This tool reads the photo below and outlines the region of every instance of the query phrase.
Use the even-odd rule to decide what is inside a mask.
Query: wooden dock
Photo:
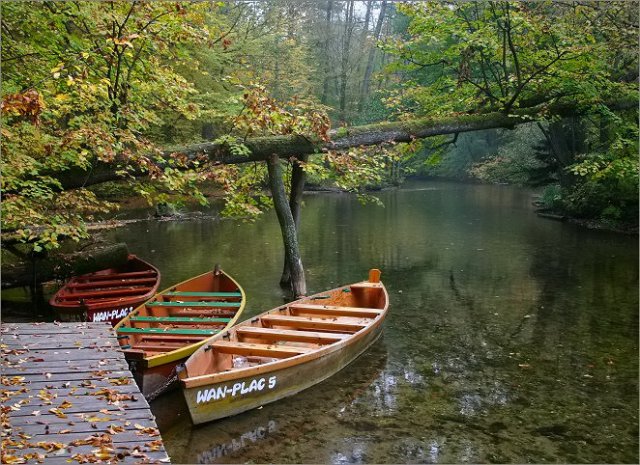
[[[1,369],[1,391],[2,463],[149,463],[169,463],[169,459],[148,404],[137,387],[110,325],[106,323],[43,323],[3,324],[0,329]]]

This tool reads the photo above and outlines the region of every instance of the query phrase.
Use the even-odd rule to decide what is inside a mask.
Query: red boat
[[[55,310],[61,321],[107,321],[114,325],[127,315],[135,308],[154,296],[158,288],[161,276],[158,269],[134,255],[129,255],[128,260],[124,265],[74,277],[63,286],[50,300],[50,304]]]

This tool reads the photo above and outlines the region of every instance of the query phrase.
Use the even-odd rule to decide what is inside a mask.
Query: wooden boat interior
[[[151,357],[182,348],[208,338],[224,329],[240,309],[242,304],[242,293],[232,279],[224,275],[218,277],[211,273],[206,274],[180,284],[155,296],[152,300],[139,307],[116,329],[122,349],[129,358],[140,358]]]
[[[152,291],[158,284],[158,271],[149,267],[143,262],[136,260],[131,260],[128,265],[128,271],[113,269],[102,270],[98,272],[76,277],[69,281],[61,291],[56,294],[55,301],[60,304],[71,305],[106,302],[145,294]]]
[[[232,328],[203,347],[187,361],[183,379],[228,372],[275,362],[311,352],[346,339],[367,327],[384,314],[387,299],[385,291],[379,280],[379,270],[373,270],[368,281],[340,288],[287,304],[244,322]]]

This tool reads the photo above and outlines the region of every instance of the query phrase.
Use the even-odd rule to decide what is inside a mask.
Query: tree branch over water
[[[331,142],[315,142],[301,135],[272,136],[251,138],[241,142],[248,148],[250,153],[244,156],[233,155],[227,143],[207,142],[172,148],[164,151],[164,157],[169,158],[176,154],[183,154],[192,157],[204,154],[211,162],[223,164],[239,164],[266,160],[274,153],[284,159],[299,155],[319,153],[328,150],[345,150],[353,147],[404,142],[441,135],[453,134],[499,128],[512,128],[516,125],[538,121],[553,116],[568,116],[579,115],[587,112],[587,106],[576,103],[559,103],[514,110],[507,114],[500,112],[460,115],[438,118],[424,118],[404,121],[384,122],[331,130],[329,134]],[[120,179],[112,166],[100,163],[93,167],[93,171],[89,176],[86,171],[70,170],[58,176],[64,188],[70,189]],[[632,99],[602,103],[612,110],[623,110],[637,107],[637,100]],[[144,175],[140,172],[133,175]]]

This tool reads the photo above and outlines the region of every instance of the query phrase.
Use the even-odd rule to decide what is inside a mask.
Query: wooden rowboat
[[[374,269],[369,272],[369,280],[335,289],[298,300],[263,313],[207,340],[178,370],[178,375],[193,423],[198,424],[233,415],[287,397],[316,384],[339,371],[365,351],[381,334],[383,321],[388,311],[388,295],[384,286],[379,280],[380,271]]]
[[[70,280],[51,298],[49,302],[56,312],[59,319],[63,321],[108,321],[114,325],[139,305],[153,296],[157,291],[161,276],[158,269],[134,255],[129,255],[126,263],[119,267],[107,269],[74,277]]]
[[[235,324],[245,307],[245,292],[236,281],[217,267],[214,270],[182,282],[159,293],[151,300],[138,307],[114,327],[118,340],[138,384],[144,396],[150,400],[165,391],[175,382],[175,366],[187,358],[210,337],[225,330]]]

